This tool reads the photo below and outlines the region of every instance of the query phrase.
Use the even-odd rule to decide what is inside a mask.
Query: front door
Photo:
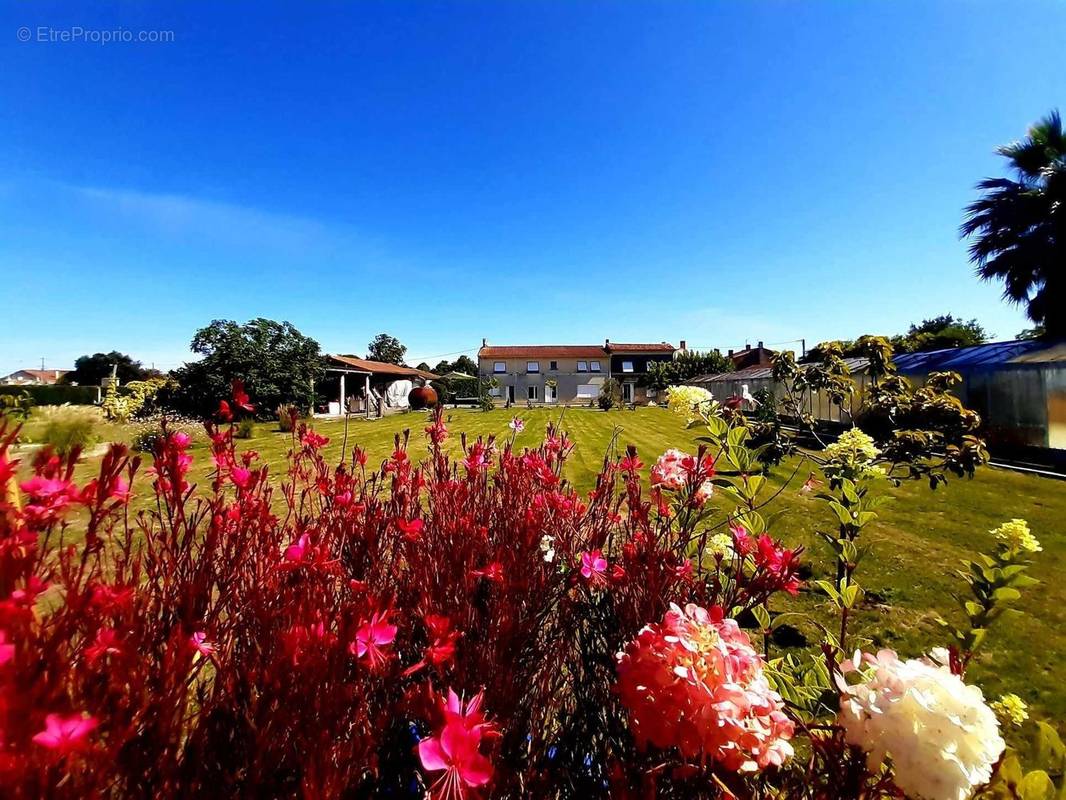
[[[634,395],[634,384],[627,382],[622,384],[622,398],[625,403],[632,403]]]
[[[555,403],[557,399],[557,387],[547,384],[546,383],[544,390],[544,399],[545,403]]]
[[[515,400],[515,387],[512,385],[507,385],[507,401],[509,405],[514,404]]]

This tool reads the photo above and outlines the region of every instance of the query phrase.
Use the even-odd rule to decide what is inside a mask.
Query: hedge
[[[75,405],[96,405],[98,396],[96,386],[43,385],[28,384],[26,385],[6,385],[0,386],[0,395],[20,395],[25,392],[30,395],[35,405],[60,405],[69,403]]]

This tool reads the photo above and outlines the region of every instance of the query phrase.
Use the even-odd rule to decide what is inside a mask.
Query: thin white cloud
[[[176,194],[159,194],[133,190],[93,187],[69,187],[81,198],[103,213],[118,216],[163,235],[202,238],[225,244],[272,248],[299,249],[326,244],[335,238],[335,232],[321,222],[301,217],[264,211],[259,209]]]

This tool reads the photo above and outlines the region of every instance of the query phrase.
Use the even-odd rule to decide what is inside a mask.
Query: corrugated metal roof
[[[954,348],[925,352],[898,355],[894,357],[894,363],[900,372],[906,374],[923,374],[936,371],[968,371],[997,368],[1013,363],[1040,363],[1062,359],[1061,344],[1049,346],[1047,342],[1028,340],[1011,341],[990,343],[962,348]]]

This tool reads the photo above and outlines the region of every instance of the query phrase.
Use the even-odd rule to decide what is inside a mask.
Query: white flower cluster
[[[688,386],[672,386],[667,391],[667,406],[670,411],[686,417],[687,421],[691,422],[699,416],[711,416],[717,413],[718,405],[709,391],[700,387]]]
[[[826,447],[824,453],[831,460],[837,462],[848,470],[852,477],[866,477],[871,478],[885,475],[883,468],[869,464],[881,453],[870,436],[858,428],[853,427],[840,435],[837,440]]]
[[[836,680],[842,693],[838,722],[845,728],[846,740],[868,752],[868,766],[873,770],[890,757],[895,784],[908,796],[928,800],[965,800],[975,788],[988,782],[1005,745],[995,716],[978,687],[966,684],[943,664],[929,659],[900,660],[892,650],[881,650],[876,656],[857,653],[853,661],[843,663]],[[849,686],[846,675],[857,673],[862,681]]]

